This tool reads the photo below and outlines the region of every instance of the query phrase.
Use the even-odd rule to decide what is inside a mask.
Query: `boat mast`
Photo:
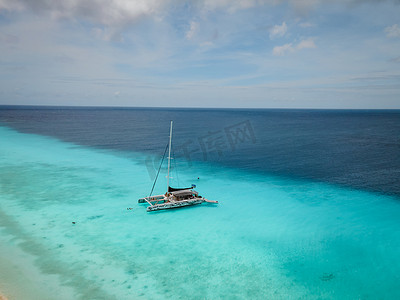
[[[171,121],[170,125],[170,129],[169,144],[169,148],[168,161],[168,165],[167,182],[167,194],[169,191],[169,183],[170,175],[169,177],[170,169],[171,152],[172,130],[173,124],[173,121]]]

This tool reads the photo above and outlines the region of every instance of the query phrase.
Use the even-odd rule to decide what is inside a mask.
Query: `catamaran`
[[[171,121],[170,127],[170,131],[168,147],[168,158],[167,181],[167,191],[164,195],[159,195],[151,196],[160,171],[161,165],[159,169],[153,185],[152,191],[150,192],[150,196],[139,199],[137,203],[147,203],[150,205],[146,208],[148,212],[160,210],[171,209],[200,204],[205,202],[210,203],[217,204],[219,201],[210,200],[206,199],[198,194],[198,192],[194,190],[195,184],[187,188],[173,188],[169,186],[170,174],[171,149],[172,141],[172,133],[173,121]],[[163,160],[162,159],[161,164],[162,164]],[[165,151],[164,154],[165,157]]]

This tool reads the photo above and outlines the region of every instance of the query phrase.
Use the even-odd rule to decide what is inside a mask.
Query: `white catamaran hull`
[[[198,199],[199,200],[184,201],[168,202],[160,204],[157,204],[147,207],[147,211],[152,211],[163,210],[167,209],[180,208],[186,206],[190,206],[200,204],[206,201],[202,200]]]

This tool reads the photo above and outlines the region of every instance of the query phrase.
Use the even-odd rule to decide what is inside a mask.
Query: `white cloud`
[[[269,5],[274,6],[276,5],[288,3],[291,8],[298,14],[302,15],[306,14],[311,10],[318,6],[323,0],[204,0],[199,2],[205,6],[206,10],[211,10],[224,9],[230,12],[235,12],[239,10],[247,9],[258,6]],[[353,0],[358,1],[360,0]],[[341,1],[347,1],[343,0]]]
[[[270,38],[272,39],[276,37],[282,37],[286,34],[287,30],[287,26],[285,22],[283,22],[282,25],[276,25],[271,28],[269,32],[270,32]]]
[[[387,37],[392,37],[397,38],[395,37],[400,37],[400,26],[399,28],[398,24],[394,24],[394,25],[386,27],[384,30],[386,34]]]
[[[304,11],[314,6],[321,0],[219,0],[180,1],[168,0],[0,0],[0,11],[4,10],[13,11],[21,11],[25,10],[40,13],[46,12],[56,19],[83,19],[98,24],[109,26],[122,26],[136,22],[142,17],[159,15],[163,17],[166,10],[173,10],[179,5],[190,5],[201,9],[206,12],[220,10],[227,11],[231,13],[256,7],[271,6],[287,2],[294,10]]]
[[[231,13],[239,10],[246,9],[250,8],[262,3],[262,1],[254,0],[203,0],[203,4],[206,10],[226,9]]]
[[[312,38],[307,38],[309,39],[302,40],[296,47],[296,49],[301,50],[301,49],[310,48],[316,48],[316,46],[314,42],[314,39]]]
[[[20,99],[34,99],[31,94],[37,93],[35,97],[52,100],[57,93],[66,93],[62,103],[72,103],[72,98],[83,103],[109,104],[164,105],[161,99],[186,106],[187,98],[194,99],[207,98],[209,102],[190,102],[189,105],[213,105],[230,106],[229,97],[216,101],[227,86],[237,86],[230,95],[242,100],[244,93],[239,95],[240,88],[252,90],[254,85],[267,83],[271,80],[266,74],[273,71],[275,76],[271,86],[276,86],[275,80],[285,82],[288,69],[301,76],[295,80],[310,80],[298,83],[299,88],[294,94],[301,90],[301,86],[313,86],[315,78],[329,74],[337,76],[352,74],[353,70],[365,72],[371,69],[398,70],[400,61],[398,45],[386,38],[386,34],[395,36],[400,24],[390,13],[393,7],[384,8],[388,15],[378,14],[381,36],[374,38],[371,47],[365,47],[365,35],[359,35],[358,28],[370,29],[369,16],[377,12],[375,4],[364,11],[361,19],[358,11],[347,6],[337,10],[366,22],[355,28],[349,27],[346,31],[335,30],[307,22],[318,22],[325,17],[335,28],[337,14],[327,13],[322,8],[309,18],[297,18],[290,9],[294,6],[291,2],[280,0],[232,1],[214,0],[216,11],[204,11],[205,0],[188,1],[174,0],[156,1],[88,0],[14,0],[0,0],[0,14],[11,20],[1,25],[0,40],[1,60],[8,63],[0,69],[0,74],[3,79],[0,85],[1,101],[10,101],[5,91],[13,91],[22,86]],[[209,89],[200,86],[194,90],[183,83],[197,80],[197,77],[215,87],[204,95],[201,91]],[[273,47],[269,39],[272,27],[265,29],[265,24],[276,25]],[[335,48],[329,47],[329,56],[323,47],[330,44],[335,39]],[[387,84],[398,85],[398,79],[388,79]],[[398,89],[387,93],[397,94],[391,98],[398,102]],[[105,41],[122,41],[125,42],[116,46]],[[312,4],[303,2],[303,7],[313,9]],[[262,97],[264,90],[260,94],[254,93],[255,100]],[[273,20],[284,13],[286,18]],[[6,9],[17,13],[7,14]],[[292,89],[282,88],[283,93]],[[362,53],[358,60],[353,58]],[[56,22],[60,18],[64,18],[62,22]],[[307,38],[314,35],[319,38]],[[181,102],[172,102],[179,98]],[[317,60],[318,64],[309,63]]]
[[[314,9],[321,1],[319,0],[289,0],[289,2],[294,9],[297,14],[303,15],[307,14],[310,10]]]
[[[308,22],[303,22],[298,25],[302,28],[307,28],[314,27],[315,25],[315,24]]]
[[[121,34],[118,30],[110,29],[106,27],[107,28],[97,28],[99,27],[92,29],[92,32],[95,37],[101,40],[108,41],[121,42],[125,41],[124,40]]]
[[[142,17],[160,12],[171,1],[157,0],[115,0],[111,1],[105,0],[65,0],[61,1],[57,0],[0,0],[0,10],[6,10],[10,11],[21,10],[29,10],[41,13],[47,12],[56,19],[85,19],[95,23],[110,26],[122,26],[136,21]]]
[[[282,46],[277,46],[273,48],[273,55],[278,56],[282,56],[289,52],[293,52],[295,50],[292,45],[292,43],[289,43]]]
[[[0,12],[1,10],[16,11],[23,10],[25,6],[23,2],[23,1],[2,0],[1,0],[0,1]]]
[[[277,46],[273,48],[273,55],[278,56],[282,56],[288,53],[294,52],[300,50],[310,48],[316,48],[316,46],[313,38],[309,38],[299,42],[296,46],[291,43],[286,44],[282,46]]]
[[[214,43],[210,41],[206,41],[201,43],[200,44],[201,47],[208,48],[214,46]]]
[[[190,24],[190,28],[186,33],[186,37],[188,40],[192,39],[195,34],[197,31],[199,27],[199,23],[195,22],[196,21],[191,21]]]

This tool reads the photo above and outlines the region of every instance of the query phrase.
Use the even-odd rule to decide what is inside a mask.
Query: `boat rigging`
[[[195,205],[203,203],[208,203],[217,204],[219,201],[209,200],[199,195],[197,191],[194,190],[195,184],[187,188],[174,188],[170,187],[170,165],[171,157],[172,137],[173,121],[171,121],[170,126],[170,131],[168,147],[168,159],[167,182],[167,190],[165,194],[159,195],[151,196],[161,168],[165,155],[167,148],[165,149],[163,158],[162,160],[150,194],[148,197],[140,198],[137,203],[148,203],[147,212],[169,209],[178,208]]]

